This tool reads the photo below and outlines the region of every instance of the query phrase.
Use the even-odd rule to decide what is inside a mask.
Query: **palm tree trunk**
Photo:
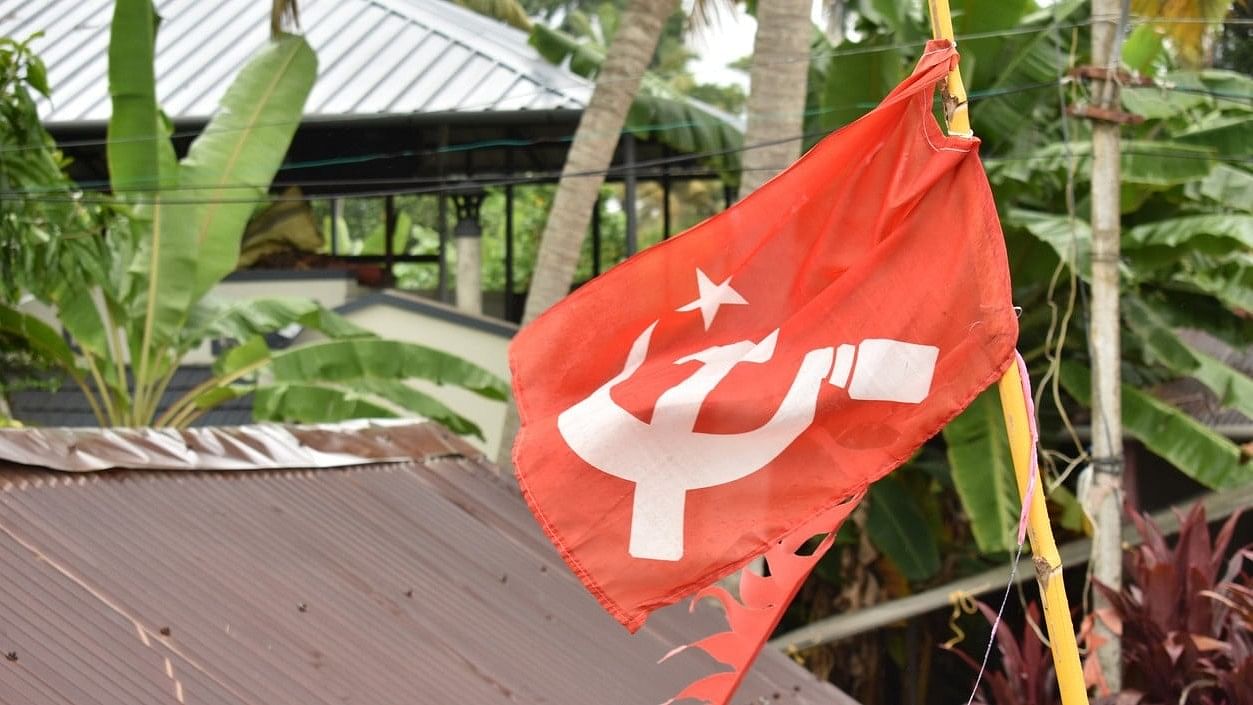
[[[750,148],[743,153],[739,197],[743,198],[799,157],[802,141],[803,119],[812,28],[809,0],[772,0],[758,4],[753,60],[750,75],[750,93],[747,101],[748,121],[745,143]]]
[[[629,109],[638,89],[641,78],[654,52],[665,20],[678,4],[678,0],[632,0],[623,14],[600,71],[595,89],[578,125],[540,245],[522,322],[528,323],[569,293],[597,194],[604,180],[604,171],[609,167]],[[516,410],[510,403],[498,458],[501,468],[509,467],[512,442],[518,426]]]
[[[597,194],[604,180],[603,172],[609,167],[631,104],[658,41],[663,23],[677,4],[677,0],[633,0],[624,12],[601,69],[593,95],[580,120],[541,241],[523,319],[525,325],[566,295],[570,288]]]

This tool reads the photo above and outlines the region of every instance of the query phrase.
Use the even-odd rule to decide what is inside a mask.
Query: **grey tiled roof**
[[[545,60],[527,43],[526,33],[441,0],[301,0],[299,26],[318,56],[319,76],[306,106],[306,116],[332,116],[520,110],[582,109],[590,96],[592,83]],[[212,114],[225,90],[246,60],[268,40],[270,3],[253,0],[154,0],[161,19],[156,48],[157,94],[169,117],[176,119],[202,119]],[[48,66],[53,101],[41,104],[41,116],[49,123],[108,120],[110,112],[106,58],[114,0],[0,0],[0,35],[23,39],[41,30],[45,34],[32,45]]]
[[[77,386],[67,381],[54,391],[32,390],[13,393],[10,398],[10,405],[14,416],[24,424],[37,426],[80,427],[96,426],[97,422],[85,398]],[[229,401],[200,417],[194,425],[215,426],[248,424],[252,422],[252,401],[250,396]],[[159,409],[165,407],[210,376],[209,366],[182,366],[175,374],[163,397]]]

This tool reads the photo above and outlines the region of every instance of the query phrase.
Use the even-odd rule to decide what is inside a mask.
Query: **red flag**
[[[816,531],[833,531],[870,484],[899,465],[1000,375],[1009,363],[1017,333],[1001,231],[975,141],[945,136],[931,114],[933,89],[958,59],[951,44],[932,41],[914,73],[868,115],[823,140],[793,166],[724,212],[631,259],[572,294],[519,333],[511,348],[513,382],[522,424],[514,452],[520,486],[533,512],[568,564],[608,611],[633,632],[653,610],[699,591],[770,549],[794,549]],[[773,616],[751,630],[759,647],[795,586],[780,583],[755,600]],[[721,660],[740,668],[742,659],[729,654]]]

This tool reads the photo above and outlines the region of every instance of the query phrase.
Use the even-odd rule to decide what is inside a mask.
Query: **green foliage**
[[[1124,323],[1132,334],[1124,345],[1124,370],[1129,383],[1149,386],[1188,375],[1210,388],[1226,406],[1248,413],[1253,379],[1186,344],[1177,332],[1181,326],[1202,329],[1241,349],[1253,342],[1246,312],[1253,311],[1253,173],[1244,156],[1253,140],[1253,106],[1241,96],[1253,96],[1253,79],[1234,71],[1183,68],[1177,43],[1153,28],[1136,31],[1125,47],[1124,60],[1156,76],[1165,88],[1128,88],[1122,92],[1124,108],[1147,117],[1145,124],[1124,129],[1122,155]],[[1066,0],[1046,6],[1033,2],[979,3],[953,2],[955,32],[976,37],[960,41],[963,77],[974,98],[972,116],[1002,218],[1016,288],[1015,303],[1023,307],[1020,342],[1037,383],[1049,390],[1058,374],[1068,395],[1049,393],[1041,409],[1044,438],[1064,437],[1065,418],[1085,413],[1086,384],[1075,366],[1087,359],[1086,331],[1078,313],[1091,264],[1091,231],[1086,214],[1091,149],[1087,124],[1064,117],[1061,104],[1085,100],[1081,86],[1056,87],[1057,80],[1085,59],[1088,42],[1087,2]],[[816,33],[805,128],[812,140],[861,116],[908,73],[930,31],[917,3],[865,0],[856,4],[850,39],[835,47]],[[1013,547],[1018,501],[994,390],[986,393],[944,431],[951,477],[981,552],[998,553]],[[1128,387],[1123,401],[1128,431],[1191,476],[1214,488],[1253,480],[1253,468],[1240,461],[1236,446],[1145,391]],[[1050,498],[1057,507],[1073,506],[1074,498],[1057,486]],[[1059,370],[1059,357],[1073,362]],[[1045,458],[1046,472],[1057,455]]]
[[[1243,457],[1238,446],[1176,408],[1129,384],[1122,385],[1123,424],[1127,433],[1143,443],[1149,450],[1167,460],[1183,472],[1205,486],[1220,489],[1247,484],[1253,480],[1253,464]],[[1060,374],[1061,383],[1070,394],[1083,404],[1090,403],[1090,369],[1077,364],[1063,363]]]
[[[14,305],[23,291],[50,294],[62,280],[80,280],[99,269],[96,257],[110,214],[89,204],[62,171],[67,163],[38,119],[34,95],[49,95],[45,66],[29,49],[29,41],[0,37],[0,305]],[[55,386],[60,376],[55,370],[57,362],[44,356],[48,351],[39,339],[28,340],[8,326],[0,337],[0,395],[15,390]]]
[[[1244,161],[1231,160],[1230,143],[1253,141],[1253,109],[1247,104],[1199,94],[1173,94],[1155,89],[1130,89],[1124,95],[1124,105],[1149,117],[1142,126],[1126,128],[1123,159],[1123,322],[1130,335],[1124,338],[1123,414],[1126,431],[1188,475],[1209,487],[1222,488],[1253,481],[1253,466],[1241,461],[1238,447],[1140,387],[1178,377],[1192,377],[1210,388],[1223,404],[1247,413],[1253,380],[1184,342],[1176,330],[1181,326],[1205,329],[1240,349],[1253,342],[1242,316],[1252,305],[1253,224],[1242,196],[1253,178]],[[1075,168],[1074,192],[1087,193],[1086,146],[1070,147],[1073,165],[1052,158],[1064,151],[1050,144],[1036,150],[1043,157],[1031,166],[1004,164],[989,170],[995,185],[1008,185],[1016,201],[1031,203],[1031,210],[1011,210],[1005,220],[1010,251],[1030,245],[1023,237],[1049,244],[1066,273],[1082,280],[1086,275],[1090,236],[1081,200],[1073,220],[1066,215],[1066,168]],[[1088,404],[1088,371],[1079,363],[1088,356],[1083,326],[1072,326],[1061,349],[1060,381],[1068,393],[1082,405]],[[1210,70],[1169,75],[1175,84],[1212,90],[1219,81],[1247,86],[1247,78]],[[1025,307],[1067,307],[1061,287],[1051,300],[1043,290],[1032,293],[1020,285],[1016,302]],[[1042,326],[1022,326],[1026,348],[1050,335]],[[1047,370],[1057,370],[1049,355],[1031,361]]]
[[[353,334],[352,330],[343,330],[347,337],[313,343],[281,351],[271,351],[260,336],[254,336],[219,359],[214,371],[217,377],[170,407],[158,422],[180,425],[201,412],[236,395],[255,393],[254,416],[259,420],[302,422],[322,422],[363,416],[387,418],[415,413],[447,425],[452,431],[482,437],[481,429],[432,397],[405,384],[405,380],[426,380],[437,385],[455,384],[491,400],[507,399],[506,383],[485,370],[446,353],[418,345]],[[263,368],[268,374],[251,385],[231,386],[238,380],[251,377]]]
[[[46,70],[38,57],[31,53],[28,42],[0,36],[0,302],[14,302],[22,289],[48,287],[49,274],[60,262],[74,270],[86,265],[80,259],[89,258],[98,223],[92,210],[86,208],[73,184],[63,173],[67,162],[39,121],[34,95],[47,96]],[[16,196],[23,193],[34,194],[25,198]]]
[[[22,341],[22,354],[35,356],[79,384],[102,425],[187,425],[217,404],[254,392],[257,418],[326,421],[362,414],[397,415],[414,412],[442,421],[458,432],[482,435],[478,428],[423,392],[403,386],[411,378],[462,386],[493,399],[504,399],[505,383],[481,368],[428,348],[382,340],[310,301],[283,297],[224,302],[208,293],[237,266],[243,232],[285,156],[317,72],[315,56],[303,38],[279,33],[245,64],[223,97],[219,109],[180,163],[175,161],[168,123],[156,102],[152,66],[157,21],[150,0],[118,0],[109,54],[113,110],[107,153],[114,198],[91,208],[63,195],[74,193],[52,144],[34,118],[33,103],[21,84],[40,85],[41,72],[22,45],[2,45],[7,81],[17,85],[7,141],[22,139],[37,147],[13,172],[22,177],[15,185],[28,190],[49,189],[77,209],[64,213],[29,208],[12,219],[13,227],[5,229],[4,252],[21,252],[26,259],[7,265],[16,272],[13,286],[52,308],[77,349],[70,347],[56,330],[0,300],[0,335]],[[237,344],[220,357],[212,378],[160,410],[163,393],[185,355],[211,340]],[[329,340],[273,352],[263,338],[295,324],[321,333]],[[63,222],[78,225],[89,232],[75,244]]]
[[[924,581],[935,575],[940,569],[939,550],[935,535],[928,529],[924,516],[899,479],[889,476],[872,485],[869,492],[869,508],[866,527],[871,541],[897,568],[910,581]]]
[[[690,56],[674,45],[666,52],[667,45],[663,40],[657,56],[669,59],[669,64],[645,73],[627,118],[625,129],[638,137],[654,139],[683,153],[709,153],[705,161],[712,167],[732,176],[738,161],[735,151],[742,145],[743,136],[734,119],[720,110],[692,99],[687,93],[694,85],[680,70]],[[617,11],[607,2],[598,7],[598,20],[595,24],[582,15],[574,15],[574,34],[540,24],[533,26],[530,42],[545,58],[556,64],[567,63],[571,71],[593,79],[604,60],[608,42],[616,25]]]
[[[943,431],[953,483],[970,520],[972,533],[981,552],[998,553],[1012,550],[1016,545],[1016,530],[1020,508],[1020,503],[997,390],[993,388],[983,393],[960,415],[946,426]]]

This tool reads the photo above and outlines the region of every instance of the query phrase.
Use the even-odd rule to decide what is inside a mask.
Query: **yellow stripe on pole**
[[[1088,705],[1081,664],[1062,575],[1062,563],[1056,545],[1047,511],[1042,483],[1037,476],[1028,514],[1028,529],[1059,688],[1062,705]],[[1016,363],[1012,361],[998,386],[1020,497],[1025,502],[1033,471],[1031,427],[1021,374]],[[967,95],[958,67],[947,76],[946,87],[949,99],[954,106],[946,115],[950,134],[973,136],[967,105]],[[932,29],[934,38],[955,40],[948,0],[929,0]]]

